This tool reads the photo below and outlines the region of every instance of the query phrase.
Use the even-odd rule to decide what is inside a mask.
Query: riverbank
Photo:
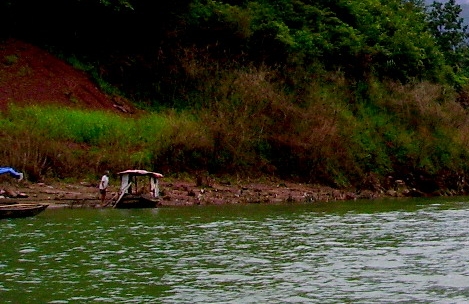
[[[189,151],[210,151],[225,140],[233,147],[242,142],[251,145],[249,136],[232,140],[232,134],[238,134],[237,126],[232,130],[234,124],[214,123],[199,130],[221,130],[222,138],[212,138],[212,131],[203,136],[204,131],[193,136],[194,126],[187,124],[184,116],[179,122],[170,124],[175,133],[177,151],[171,151],[173,145],[158,148],[150,143],[154,135],[142,140],[142,146],[132,140],[141,136],[130,136],[132,144],[126,148],[117,144],[127,140],[116,139],[108,140],[100,135],[101,125],[89,125],[83,121],[101,121],[101,113],[114,113],[128,117],[136,118],[140,112],[127,100],[118,96],[108,96],[99,90],[86,73],[78,70],[44,50],[23,41],[9,39],[0,43],[0,56],[6,58],[0,68],[0,73],[3,78],[0,87],[0,109],[18,108],[36,105],[41,109],[52,105],[51,121],[62,122],[64,112],[56,117],[55,107],[81,109],[86,112],[74,113],[81,118],[70,122],[69,127],[80,126],[72,136],[50,141],[49,137],[50,127],[48,118],[43,123],[49,127],[40,132],[45,137],[39,137],[29,131],[35,120],[25,124],[23,111],[5,119],[5,124],[11,128],[3,130],[5,140],[4,163],[25,171],[30,180],[41,180],[46,176],[82,176],[82,163],[94,164],[94,168],[135,166],[119,155],[121,151],[130,150],[168,160],[166,164],[158,162],[159,171],[176,173],[172,168],[192,168],[191,156],[181,162],[173,157],[175,152],[184,154]],[[449,112],[438,102],[434,111],[429,99],[412,99],[421,91],[441,91],[436,87],[424,85],[413,88],[401,88],[409,92],[410,96],[396,101],[395,107],[400,108],[403,99],[410,105],[428,104],[429,113],[423,112],[420,120],[413,113],[410,121],[431,122],[416,129],[423,131],[421,142],[417,133],[412,136],[416,141],[403,143],[399,139],[409,137],[403,125],[389,131],[398,142],[375,142],[377,149],[364,171],[375,170],[375,159],[385,163],[379,165],[379,172],[388,171],[384,167],[390,166],[391,176],[376,176],[352,171],[352,178],[345,176],[338,180],[351,180],[356,189],[336,189],[328,187],[273,179],[269,175],[257,180],[230,177],[230,181],[218,180],[202,183],[197,182],[195,177],[182,179],[164,178],[161,182],[162,206],[257,203],[304,202],[364,199],[383,197],[468,195],[469,191],[464,162],[464,153],[457,153],[458,148],[447,150],[450,145],[446,140],[441,141],[429,134],[447,134],[446,127],[439,132],[428,132],[424,130],[436,130],[433,121],[458,121],[465,112],[452,102],[447,107]],[[343,168],[361,168],[359,164],[347,166],[338,158],[344,157],[352,162],[356,157],[346,148],[337,150],[336,143],[342,142],[342,136],[334,131],[333,137],[323,133],[322,125],[329,130],[336,130],[335,121],[323,120],[327,113],[309,110],[311,122],[320,121],[318,133],[308,127],[303,135],[296,134],[290,143],[290,135],[275,134],[259,142],[268,143],[273,139],[284,151],[279,153],[287,158],[292,154],[292,164],[317,163],[301,155],[308,151],[328,151],[319,158],[334,159],[327,164],[339,164]],[[25,193],[23,199],[51,202],[59,206],[99,206],[96,186],[86,182],[47,182],[38,184],[26,182],[9,184],[2,189],[2,182],[8,179],[0,179],[0,190],[8,189],[7,200],[19,199],[17,193]],[[308,176],[319,182],[334,181],[342,169],[321,167],[326,165],[319,162],[311,168],[317,176]],[[283,164],[279,169],[267,160],[260,166],[253,165],[259,174],[291,174],[304,170],[299,167],[295,169]],[[301,110],[292,110],[289,105],[285,110],[292,115],[287,121],[301,121]],[[264,129],[264,125],[254,126],[249,123],[250,119],[242,119],[238,122],[246,129]],[[457,116],[433,117],[437,113],[450,113],[452,108],[458,109]],[[318,142],[310,137],[311,132],[318,135],[321,143],[327,144],[324,149],[317,149]],[[460,170],[437,169],[444,163],[448,166],[449,158],[457,161],[448,167]],[[114,130],[109,134],[116,134],[113,116],[105,129]],[[387,114],[380,118],[373,118],[373,122],[393,120]],[[399,157],[385,154],[387,150],[402,153]],[[118,192],[117,184],[109,193],[109,199]],[[393,165],[387,162],[398,158],[404,159]],[[61,122],[51,129],[60,129],[65,126]],[[123,133],[128,134],[131,126],[122,128]],[[152,166],[139,161],[138,166],[147,167]],[[214,172],[226,172],[223,165]],[[248,161],[261,158],[253,154]],[[118,148],[109,146],[109,142],[115,142]],[[11,153],[12,147],[16,150],[26,153]],[[415,125],[411,122],[409,130],[415,130]],[[107,154],[105,164],[100,156]],[[334,170],[334,176],[329,176],[328,170]],[[193,138],[186,147],[186,138]],[[359,141],[368,140],[369,133]],[[228,172],[232,172],[238,167],[234,165]],[[303,126],[290,126],[295,130]],[[309,173],[304,173],[302,178],[307,178]],[[457,144],[464,152],[464,145]],[[153,155],[156,150],[162,155]],[[279,158],[274,163],[282,164]],[[96,142],[103,145],[89,145]],[[87,130],[79,130],[86,125]],[[425,162],[430,164],[426,170]],[[464,138],[455,134],[455,138]],[[422,153],[413,153],[420,149]],[[459,130],[466,130],[463,125]]]
[[[398,191],[394,190],[386,190],[378,188],[374,190],[338,189],[325,186],[291,182],[275,179],[249,180],[241,180],[233,181],[212,179],[202,182],[195,178],[176,179],[163,177],[160,181],[160,203],[161,207],[177,206],[213,205],[230,204],[259,204],[296,203],[322,201],[323,202],[344,200],[371,199],[383,197],[411,196],[409,190],[403,188]],[[26,181],[7,181],[0,185],[0,196],[3,201],[14,201],[47,203],[52,208],[78,208],[87,207],[96,208],[109,207],[113,199],[118,195],[118,184],[111,185],[104,205],[100,203],[97,185],[86,181],[69,183],[61,181],[54,181],[42,183],[33,183]]]

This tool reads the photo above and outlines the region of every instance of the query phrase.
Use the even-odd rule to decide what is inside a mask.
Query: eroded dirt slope
[[[124,99],[116,96],[109,96],[100,91],[92,80],[82,71],[76,69],[62,60],[52,55],[48,52],[34,45],[15,39],[0,41],[0,110],[6,110],[9,104],[23,105],[34,104],[52,104],[63,106],[93,109],[98,109],[130,113],[136,112],[134,107]]]

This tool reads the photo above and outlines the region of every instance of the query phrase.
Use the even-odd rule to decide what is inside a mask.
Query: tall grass
[[[302,92],[293,92],[280,80],[281,74],[278,70],[252,66],[248,68],[219,70],[215,77],[207,77],[198,97],[198,108],[183,111],[165,110],[139,117],[127,117],[107,112],[33,106],[25,108],[14,107],[0,116],[0,164],[14,167],[25,172],[30,180],[39,180],[49,177],[96,177],[106,168],[114,172],[130,168],[143,168],[169,174],[204,170],[216,174],[244,173],[250,175],[268,174],[285,178],[344,187],[358,185],[370,174],[384,178],[388,176],[409,180],[423,176],[430,177],[444,174],[465,175],[468,169],[469,123],[467,112],[456,100],[454,92],[435,84],[419,83],[404,85],[374,81],[361,84],[359,99],[340,72],[330,73],[302,82]]]
[[[13,166],[28,173],[31,179],[38,180],[48,176],[56,177],[83,176],[96,174],[106,168],[116,171],[133,167],[155,169],[159,169],[166,164],[158,164],[156,155],[169,149],[177,142],[184,142],[184,138],[200,129],[190,115],[177,115],[173,113],[147,115],[136,119],[106,112],[33,106],[26,108],[13,107],[0,118],[1,140],[0,156],[4,165]],[[204,141],[200,141],[192,144],[199,144]]]
[[[417,83],[404,86],[396,83],[383,83],[375,86],[369,91],[370,103],[363,103],[357,106],[355,126],[352,130],[352,139],[349,152],[354,155],[359,167],[368,172],[378,173],[382,176],[387,175],[397,178],[416,182],[420,179],[440,179],[442,172],[449,172],[459,176],[467,171],[467,160],[469,156],[467,148],[468,141],[464,134],[468,125],[467,112],[456,101],[454,92],[439,85],[428,83]]]

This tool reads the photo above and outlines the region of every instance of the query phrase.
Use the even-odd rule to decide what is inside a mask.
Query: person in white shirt
[[[107,191],[107,189],[109,182],[109,172],[110,171],[106,170],[100,181],[99,186],[99,190],[101,197],[101,203],[103,204],[105,200]]]

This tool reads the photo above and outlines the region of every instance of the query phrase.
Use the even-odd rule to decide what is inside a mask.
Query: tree
[[[445,3],[435,2],[429,6],[428,21],[429,29],[435,38],[440,49],[444,54],[446,62],[449,65],[457,72],[458,72],[467,55],[467,40],[469,37],[468,31],[468,26],[464,24],[464,19],[460,17],[462,10],[460,5],[456,4],[455,0],[450,0]]]

